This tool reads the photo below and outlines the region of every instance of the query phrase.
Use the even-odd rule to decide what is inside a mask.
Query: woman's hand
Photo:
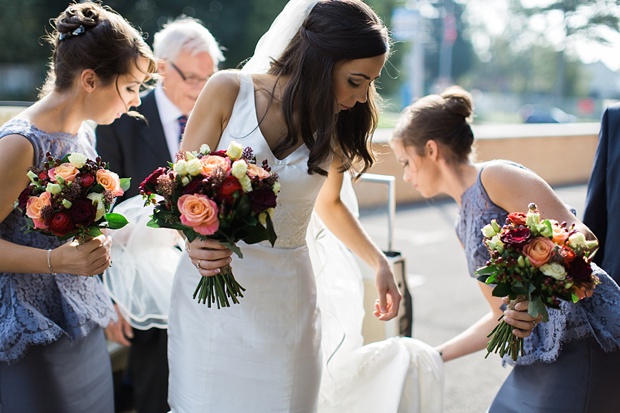
[[[391,319],[397,316],[401,299],[402,298],[395,281],[391,268],[387,262],[381,265],[376,274],[376,286],[379,298],[375,302],[375,310],[373,313],[379,320],[386,321]]]
[[[75,241],[64,244],[52,250],[50,257],[50,261],[52,268],[55,273],[71,274],[81,276],[91,276],[103,273],[111,264],[110,248],[112,244],[112,239],[104,235],[100,235],[83,244],[79,244]]]
[[[542,319],[542,314],[537,317],[532,317],[527,311],[529,301],[521,301],[515,305],[514,311],[509,309],[505,311],[504,321],[512,326],[516,328],[512,331],[515,336],[522,338],[528,337],[536,325],[540,323]],[[506,296],[504,299],[504,303],[508,304],[509,300]]]
[[[133,338],[133,329],[130,324],[123,316],[119,309],[117,304],[113,304],[118,318],[117,322],[112,321],[105,329],[105,334],[107,339],[114,342],[124,346],[130,346],[131,344],[129,340]]]
[[[190,258],[192,263],[197,269],[201,276],[214,276],[220,273],[220,268],[229,264],[233,260],[231,259],[232,251],[221,244],[218,241],[209,239],[203,240],[197,238],[189,244],[186,240],[186,250]]]

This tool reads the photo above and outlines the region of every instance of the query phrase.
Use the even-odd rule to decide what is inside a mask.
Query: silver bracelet
[[[53,271],[53,270],[51,262],[51,249],[48,249],[47,252],[47,262],[49,270],[49,273],[54,276],[58,275]]]

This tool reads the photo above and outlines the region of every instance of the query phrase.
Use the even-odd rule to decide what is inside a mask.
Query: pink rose
[[[28,199],[26,206],[26,215],[34,221],[35,228],[42,229],[47,229],[48,227],[41,218],[41,213],[44,208],[51,206],[51,194],[48,192],[43,192],[39,197],[33,196]]]
[[[122,196],[124,192],[120,185],[120,180],[117,174],[111,171],[103,169],[98,169],[96,175],[97,183],[103,186],[105,190],[110,191],[115,196]]]
[[[537,268],[547,263],[552,256],[555,244],[549,239],[544,237],[536,237],[526,244],[523,248],[523,253],[527,256],[534,267]]]
[[[231,167],[231,160],[227,157],[223,157],[215,155],[211,155],[207,156],[203,156],[200,160],[202,166],[201,175],[208,177],[219,171],[225,173],[229,171]]]
[[[204,195],[198,194],[197,195],[189,194],[180,197],[178,201],[177,205],[181,213],[181,220],[182,224],[192,228],[198,233],[202,235],[210,235],[216,232],[219,228],[218,209],[216,203]]]
[[[63,180],[67,182],[71,182],[75,179],[79,172],[77,168],[76,168],[70,163],[64,163],[49,170],[49,175],[50,179],[54,182],[58,182],[57,177],[60,176]]]
[[[271,174],[263,168],[254,164],[250,164],[248,163],[247,175],[251,178],[253,178],[258,177],[260,181],[261,180],[268,178]]]

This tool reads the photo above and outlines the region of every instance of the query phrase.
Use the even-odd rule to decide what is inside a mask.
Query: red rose
[[[95,177],[91,174],[86,173],[78,176],[78,181],[81,187],[82,187],[86,188],[92,186],[95,181]]]
[[[503,229],[500,237],[501,241],[505,243],[514,247],[519,248],[528,241],[531,237],[531,232],[528,227],[520,226],[516,228]]]
[[[139,187],[140,193],[148,195],[152,193],[156,193],[157,183],[158,178],[162,175],[166,173],[166,168],[160,167],[154,171],[141,183]]]
[[[29,186],[23,190],[20,194],[18,198],[18,206],[22,211],[26,211],[27,203],[27,202],[31,195],[31,186]]]
[[[49,230],[53,232],[57,236],[63,236],[67,234],[74,229],[74,223],[73,219],[69,213],[65,211],[61,211],[54,214],[50,220],[49,225]]]
[[[265,186],[250,192],[247,194],[250,199],[252,207],[252,211],[255,213],[259,213],[268,209],[276,207],[276,196],[272,189]]]
[[[242,187],[238,179],[232,175],[226,177],[223,182],[221,186],[217,195],[218,197],[218,201],[223,202],[229,205],[233,203],[234,199],[234,194],[238,191],[243,191]]]
[[[201,188],[203,181],[203,176],[199,175],[198,175],[191,180],[188,185],[184,186],[182,190],[182,194],[197,194]]]
[[[219,151],[212,152],[208,155],[212,155],[224,157],[228,157],[226,153],[226,150],[217,150]]]
[[[525,225],[526,223],[526,214],[522,212],[513,212],[508,215],[507,219],[516,225]]]
[[[93,205],[92,201],[85,199],[80,199],[75,201],[69,211],[72,217],[76,224],[81,224],[85,226],[89,226],[94,222],[97,210],[95,205]]]
[[[589,263],[582,257],[581,257],[571,262],[568,268],[568,275],[572,278],[574,282],[578,284],[587,283],[591,281],[592,269]]]

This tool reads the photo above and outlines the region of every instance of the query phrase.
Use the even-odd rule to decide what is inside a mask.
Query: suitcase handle
[[[389,256],[394,253],[393,248],[395,209],[395,177],[391,175],[365,173],[359,178],[363,181],[387,185],[388,197],[387,207],[388,223],[388,236],[387,243],[388,241],[387,251],[384,252]]]

